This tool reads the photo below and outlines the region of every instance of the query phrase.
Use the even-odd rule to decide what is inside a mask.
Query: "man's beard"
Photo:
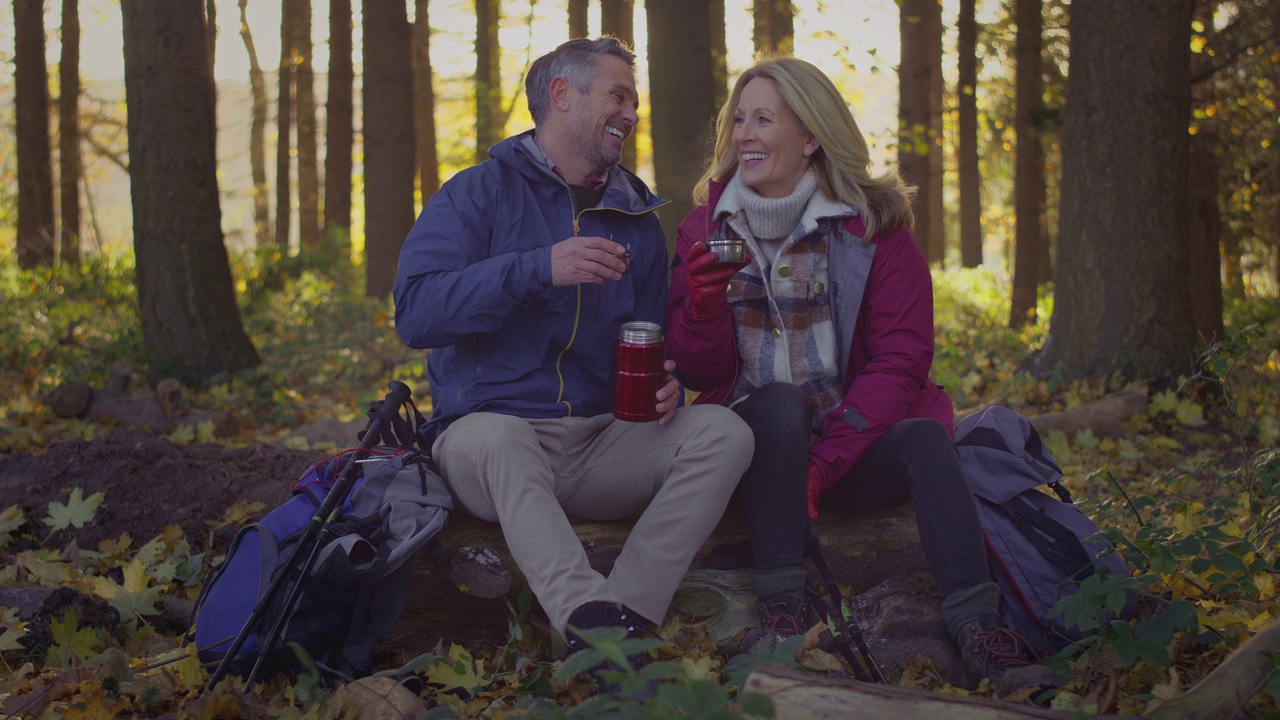
[[[590,176],[597,177],[615,165],[620,161],[620,151],[614,149],[604,141],[605,132],[603,124],[597,126],[588,121],[589,113],[581,109],[570,128],[570,134],[581,143],[579,147],[582,157],[588,164],[591,169]]]

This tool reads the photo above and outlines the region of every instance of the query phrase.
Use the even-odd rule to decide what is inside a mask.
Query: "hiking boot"
[[[568,621],[564,638],[571,654],[589,646],[573,629],[584,630],[605,627],[623,627],[626,631],[626,639],[635,639],[658,636],[638,614],[626,607],[603,601],[590,601],[575,608]],[[614,680],[608,680],[600,676],[601,671],[621,673],[626,671],[611,660],[605,660],[587,671],[594,677],[600,693],[615,693],[622,691],[621,682]],[[649,661],[643,653],[627,656],[628,665],[638,673]],[[649,690],[656,695],[656,686],[636,694],[642,697],[651,696]]]
[[[990,679],[999,690],[1006,692],[1030,688],[1049,688],[1058,686],[1055,673],[1047,667],[1035,663],[1035,656],[1029,643],[1015,631],[1002,623],[997,615],[984,615],[962,627],[960,635],[960,656],[964,665],[966,686],[976,687],[983,677]]]
[[[749,630],[743,639],[742,647],[745,652],[751,653],[768,652],[784,639],[805,633],[814,623],[810,622],[812,612],[801,588],[772,595],[759,602],[757,607],[761,621],[760,627]]]

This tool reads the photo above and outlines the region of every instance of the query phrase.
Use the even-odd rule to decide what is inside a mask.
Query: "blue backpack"
[[[407,602],[412,569],[409,557],[432,541],[444,526],[452,508],[452,498],[426,452],[389,444],[346,452],[310,467],[291,487],[292,497],[259,521],[243,527],[232,540],[224,560],[209,572],[195,606],[186,640],[195,642],[200,660],[232,674],[248,676],[260,658],[263,641],[283,615],[304,563],[295,551],[314,517],[350,460],[360,469],[338,513],[313,548],[316,554],[292,612],[284,619],[283,629],[254,677],[261,679],[274,672],[295,672],[298,664],[289,643],[298,643],[312,658],[353,678],[370,674],[374,646],[397,622]],[[292,573],[275,593],[233,659],[224,659],[275,577],[281,573]],[[377,439],[396,443],[397,433],[387,432]],[[410,437],[410,429],[398,433]]]
[[[988,559],[1002,594],[1003,621],[1027,639],[1040,657],[1058,651],[1081,636],[1076,628],[1064,626],[1061,617],[1050,619],[1046,616],[1060,598],[1075,593],[1080,582],[1099,571],[1126,577],[1132,574],[1111,543],[1101,535],[1098,526],[1073,504],[1068,490],[1059,483],[1064,473],[1043,444],[1039,434],[1026,417],[1005,407],[987,407],[965,418],[956,426],[956,448],[977,504],[986,543]],[[1131,593],[1119,617],[1124,620],[1132,616],[1138,601]],[[1053,496],[1039,489],[1044,486],[1053,491]]]

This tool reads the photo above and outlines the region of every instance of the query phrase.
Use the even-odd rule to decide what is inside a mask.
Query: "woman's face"
[[[790,195],[810,165],[810,156],[818,149],[818,143],[802,126],[798,118],[785,102],[772,78],[759,77],[751,79],[742,90],[736,110],[732,139],[743,183],[763,197],[778,198]]]

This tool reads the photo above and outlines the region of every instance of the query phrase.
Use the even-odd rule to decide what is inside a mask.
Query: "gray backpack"
[[[1073,504],[1068,490],[1058,482],[1064,474],[1027,418],[1008,408],[987,407],[963,419],[955,429],[957,451],[975,498],[994,578],[1002,590],[1002,613],[1005,623],[1025,637],[1040,656],[1055,652],[1081,636],[1076,628],[1064,626],[1060,617],[1049,619],[1047,615],[1060,598],[1075,593],[1080,582],[1103,569],[1112,576],[1129,577],[1130,570],[1096,525]],[[1119,618],[1131,618],[1138,601],[1131,593]],[[1041,486],[1053,490],[1054,496],[1040,490]]]

